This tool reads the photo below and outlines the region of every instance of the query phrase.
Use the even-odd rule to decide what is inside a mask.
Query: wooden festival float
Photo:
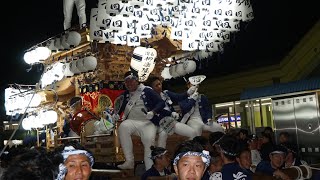
[[[98,8],[92,8],[90,16],[90,26],[86,28],[73,27],[56,36],[50,38],[28,49],[24,58],[26,62],[32,65],[43,65],[44,71],[38,84],[25,90],[18,90],[11,86],[8,90],[11,98],[8,103],[17,105],[22,101],[27,100],[14,95],[22,91],[27,94],[31,103],[25,106],[27,110],[18,113],[24,113],[24,119],[19,122],[27,130],[41,129],[46,131],[46,146],[48,150],[52,150],[66,141],[77,139],[94,154],[97,163],[110,163],[114,165],[123,162],[124,158],[117,135],[117,128],[120,122],[112,122],[114,126],[110,129],[104,128],[100,131],[96,132],[95,122],[100,122],[104,125],[109,116],[106,110],[114,108],[115,100],[120,93],[124,91],[123,76],[130,68],[137,71],[142,82],[151,74],[167,79],[182,77],[195,71],[196,67],[196,62],[209,57],[214,53],[223,51],[223,44],[230,42],[230,34],[240,30],[240,22],[246,22],[253,19],[252,8],[249,1],[232,3],[239,3],[237,7],[231,4],[223,7],[230,7],[223,10],[217,3],[213,7],[209,1],[198,2],[180,1],[180,5],[168,0],[159,2],[153,6],[149,4],[144,6],[143,1],[134,0],[118,2],[117,0],[100,0]],[[70,110],[69,101],[76,96],[80,96],[83,100],[82,104],[84,110],[72,117],[72,129],[78,134],[74,137],[62,137],[63,127],[66,116]],[[135,162],[143,162],[143,146],[139,137],[133,136]],[[167,139],[167,148],[172,155],[176,144],[187,139],[187,138],[174,134]],[[134,176],[132,171],[118,171],[94,170],[94,173],[107,173],[112,177],[127,177]],[[296,171],[298,176],[309,171],[302,168]],[[17,111],[13,105],[9,111]],[[33,102],[34,97],[37,97],[37,103]],[[201,15],[200,11],[207,12]],[[205,131],[203,136],[208,136]],[[193,8],[187,8],[190,4]],[[209,11],[208,7],[214,9]],[[118,7],[119,3],[122,8]],[[126,13],[122,13],[125,9]]]

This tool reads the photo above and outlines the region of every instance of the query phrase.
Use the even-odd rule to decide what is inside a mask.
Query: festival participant
[[[56,180],[71,180],[76,179],[89,180],[92,171],[92,167],[94,163],[94,158],[92,154],[77,142],[76,141],[72,141],[57,149],[56,152],[58,152],[58,158],[59,156],[62,158],[62,162],[59,165],[59,173],[57,176]]]
[[[237,155],[240,153],[240,149],[239,144],[235,138],[235,137],[229,135],[225,135],[220,141],[219,143],[220,149],[220,155],[224,164],[221,171],[222,175],[222,179],[233,180],[239,179],[246,180],[251,180],[252,178],[252,173],[248,173],[248,171],[240,167],[236,160]]]
[[[222,177],[221,171],[223,164],[222,159],[219,153],[214,151],[210,151],[210,157],[211,155],[210,164],[206,171],[201,180],[212,180],[221,179]]]
[[[219,132],[224,132],[224,130],[221,125],[220,125],[212,119],[212,109],[208,99],[205,95],[201,94],[199,94],[196,89],[196,91],[187,98],[182,101],[179,102],[180,107],[182,111],[183,117],[181,121],[182,123],[186,123],[196,131],[197,136],[201,136],[202,132],[202,130],[204,130],[212,132],[221,131]],[[198,89],[200,85],[194,86],[189,82],[188,85],[189,89],[192,87]]]
[[[59,171],[58,165],[54,163],[52,156],[48,153],[45,148],[40,147],[31,149],[27,148],[23,148],[19,150],[19,155],[18,153],[8,152],[13,154],[9,156],[13,156],[1,179],[4,180],[51,180],[55,179]]]
[[[81,28],[86,26],[86,14],[85,10],[86,6],[85,0],[63,0],[63,5],[64,23],[64,30],[66,30],[70,29],[71,25],[72,17],[74,6],[75,4],[77,11],[77,13],[79,17],[79,23]]]
[[[201,179],[206,169],[210,164],[210,158],[211,158],[208,151],[203,150],[202,146],[198,143],[191,140],[189,140],[178,145],[176,149],[173,164],[176,175],[178,180],[192,179],[199,180]]]
[[[273,150],[269,153],[270,161],[266,160],[261,161],[257,166],[256,169],[255,173],[260,174],[268,175],[271,176],[275,176],[279,177],[284,180],[290,179],[288,176],[281,171],[284,165],[286,154],[287,150],[282,146],[276,145],[274,147],[273,145]]]
[[[196,132],[189,126],[183,123],[178,122],[177,119],[179,119],[179,115],[178,113],[174,111],[173,104],[176,103],[176,104],[184,99],[188,98],[188,94],[191,94],[195,91],[191,89],[190,88],[187,92],[179,94],[171,91],[165,90],[162,89],[162,83],[159,77],[154,76],[150,76],[145,84],[146,85],[151,87],[154,91],[158,93],[165,102],[165,107],[164,109],[160,111],[160,115],[163,119],[163,117],[167,117],[166,121],[167,120],[169,120],[175,125],[171,126],[173,127],[172,132],[184,136],[189,137],[190,140],[194,138],[196,136]],[[162,147],[165,148],[166,146],[166,141],[168,137],[168,133],[163,127],[159,127],[158,130],[159,134],[158,141],[158,147]]]
[[[70,112],[68,113],[64,113],[65,123],[64,121],[63,132],[64,133],[63,137],[79,137],[70,127],[70,122],[75,114],[81,111],[82,109],[82,98],[79,96],[75,96],[69,100],[69,104]]]
[[[147,180],[149,176],[150,177],[166,176],[171,174],[170,170],[168,168],[170,165],[170,158],[167,150],[161,147],[157,147],[151,146],[152,153],[151,154],[151,158],[153,161],[153,166],[142,175],[141,180]]]
[[[117,166],[121,169],[134,169],[134,160],[132,140],[131,135],[135,134],[141,137],[141,140],[144,146],[144,161],[146,170],[150,169],[153,163],[150,158],[151,152],[150,148],[155,142],[155,138],[157,129],[155,125],[160,121],[159,114],[164,107],[165,107],[165,103],[157,93],[149,87],[139,83],[138,77],[136,72],[132,72],[128,71],[130,72],[125,73],[125,77],[124,81],[127,89],[121,96],[123,96],[123,102],[119,110],[119,114],[123,113],[122,119],[124,120],[120,125],[118,130],[119,134],[120,142],[126,161],[122,164]]]

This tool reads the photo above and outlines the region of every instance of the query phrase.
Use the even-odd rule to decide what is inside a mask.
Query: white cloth
[[[177,122],[175,125],[174,129],[174,133],[187,137],[191,140],[196,136],[196,131],[195,133],[194,129],[187,125],[183,123]],[[158,128],[159,135],[158,136],[158,145],[156,146],[166,148],[166,144],[168,136],[168,135],[162,128]]]
[[[64,22],[64,30],[66,30],[70,28],[71,26],[72,17],[74,6],[75,4],[77,11],[77,15],[78,13],[80,27],[86,25],[86,14],[85,10],[86,6],[85,0],[63,0],[63,4]]]
[[[154,162],[150,159],[151,155],[151,151],[150,146],[155,146],[155,138],[157,130],[156,126],[149,120],[146,119],[146,115],[141,111],[141,107],[146,109],[141,98],[137,98],[134,103],[135,104],[129,107],[132,108],[128,111],[127,119],[120,124],[118,132],[119,132],[119,136],[120,142],[126,161],[134,162],[134,158],[133,149],[132,139],[131,135],[136,135],[141,137],[141,141],[144,146],[144,161],[146,169],[150,169]],[[140,91],[140,96],[139,94],[133,95],[140,97],[141,93]],[[127,109],[129,106],[126,106]]]
[[[120,124],[119,129],[119,136],[121,145],[126,161],[134,162],[133,148],[132,139],[131,135],[136,135],[141,137],[141,140],[144,146],[144,159],[145,167],[146,169],[150,169],[153,164],[152,160],[150,159],[151,155],[151,151],[150,146],[154,145],[155,143],[156,130],[157,130],[156,126],[150,121],[146,121],[145,119],[139,120],[135,120],[127,119]]]

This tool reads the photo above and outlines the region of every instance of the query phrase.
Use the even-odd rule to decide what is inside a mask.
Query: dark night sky
[[[225,45],[225,50],[223,54],[215,55],[212,59],[205,61],[201,64],[202,71],[214,76],[220,76],[224,74],[277,63],[283,58],[315,23],[319,19],[320,15],[316,0],[305,1],[289,0],[251,0],[255,17],[252,21],[241,27],[241,31],[235,34],[231,42]],[[1,107],[4,103],[3,94],[8,83],[29,84],[34,84],[39,81],[40,73],[36,67],[29,72],[25,71],[30,67],[24,63],[23,56],[26,49],[55,35],[63,32],[63,23],[62,0],[55,0],[49,1],[45,0],[13,1],[11,0],[7,6],[11,12],[2,16],[2,34],[2,54],[6,55],[2,59],[0,68],[1,78],[0,82],[1,98]],[[87,6],[87,16],[89,21],[90,9],[96,7],[98,0],[86,0]],[[73,24],[77,24],[78,22],[75,12],[74,13]],[[1,118],[4,112],[1,112]]]

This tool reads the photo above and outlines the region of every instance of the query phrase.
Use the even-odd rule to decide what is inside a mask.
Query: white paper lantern
[[[164,67],[164,68],[161,73],[161,75],[165,80],[170,79],[173,77],[171,76],[169,71],[169,67]]]
[[[61,46],[62,46],[64,50],[69,50],[70,48],[70,46],[67,42],[67,35],[65,34],[63,35],[62,35],[60,39],[61,41]]]
[[[46,47],[37,47],[35,50],[36,56],[37,54],[37,58],[38,62],[40,60],[44,60],[48,59],[51,55],[51,50]]]
[[[175,65],[175,70],[177,74],[181,77],[186,75],[187,74],[184,68],[184,64],[182,63],[178,63],[180,64]]]
[[[133,52],[133,57],[131,58],[130,67],[136,71],[138,72],[139,80],[142,82],[146,80],[151,72],[153,71],[155,64],[155,58],[157,57],[157,53],[155,49],[153,48],[140,47],[136,47]]]
[[[31,130],[31,123],[28,117],[24,118],[22,121],[22,125],[23,129],[27,130]]]
[[[88,56],[84,58],[83,59],[83,64],[87,72],[94,71],[96,69],[97,65],[97,59],[93,56]]]
[[[54,45],[56,48],[56,49],[60,50],[60,51],[64,49],[61,44],[61,39],[59,38],[55,38],[54,41]]]
[[[24,61],[28,64],[33,64],[34,62],[34,51],[29,51],[25,53],[24,56]]]
[[[176,66],[174,65],[175,66],[170,66],[169,69],[170,74],[172,77],[173,78],[178,78],[179,76],[180,75],[176,72],[175,68],[176,70]]]
[[[82,59],[78,59],[76,62],[76,65],[78,69],[81,73],[83,73],[87,71],[86,67],[85,67],[83,62],[84,58],[80,58]]]
[[[63,67],[63,73],[65,77],[71,77],[75,74],[71,71],[71,63],[65,63]]]
[[[196,62],[192,60],[186,60],[183,64],[185,71],[187,74],[193,73],[196,69]]]
[[[79,45],[81,41],[81,37],[80,33],[79,33],[75,31],[70,31],[72,32],[68,32],[66,35],[66,43],[69,44],[69,47],[75,47]]]
[[[75,60],[71,62],[70,70],[73,74],[74,72],[74,75],[77,75],[81,73],[82,72],[78,69],[77,65],[77,61]]]
[[[93,8],[91,9],[90,18],[90,31],[89,36],[90,34],[90,39],[93,40],[99,41],[103,39],[103,32],[100,28],[100,27],[97,26],[98,12],[98,8]]]
[[[42,100],[42,99],[41,95],[40,95],[36,93],[37,94],[34,94],[33,99],[31,94],[30,93],[30,98],[32,98],[30,103],[30,107],[38,107],[40,104]]]
[[[57,122],[57,120],[58,116],[56,111],[52,110],[49,110],[44,112],[45,117],[49,118],[46,120],[49,124],[51,124]]]
[[[55,39],[50,39],[47,43],[46,47],[52,51],[53,52],[55,52],[59,50],[57,49],[59,48],[55,47]]]

